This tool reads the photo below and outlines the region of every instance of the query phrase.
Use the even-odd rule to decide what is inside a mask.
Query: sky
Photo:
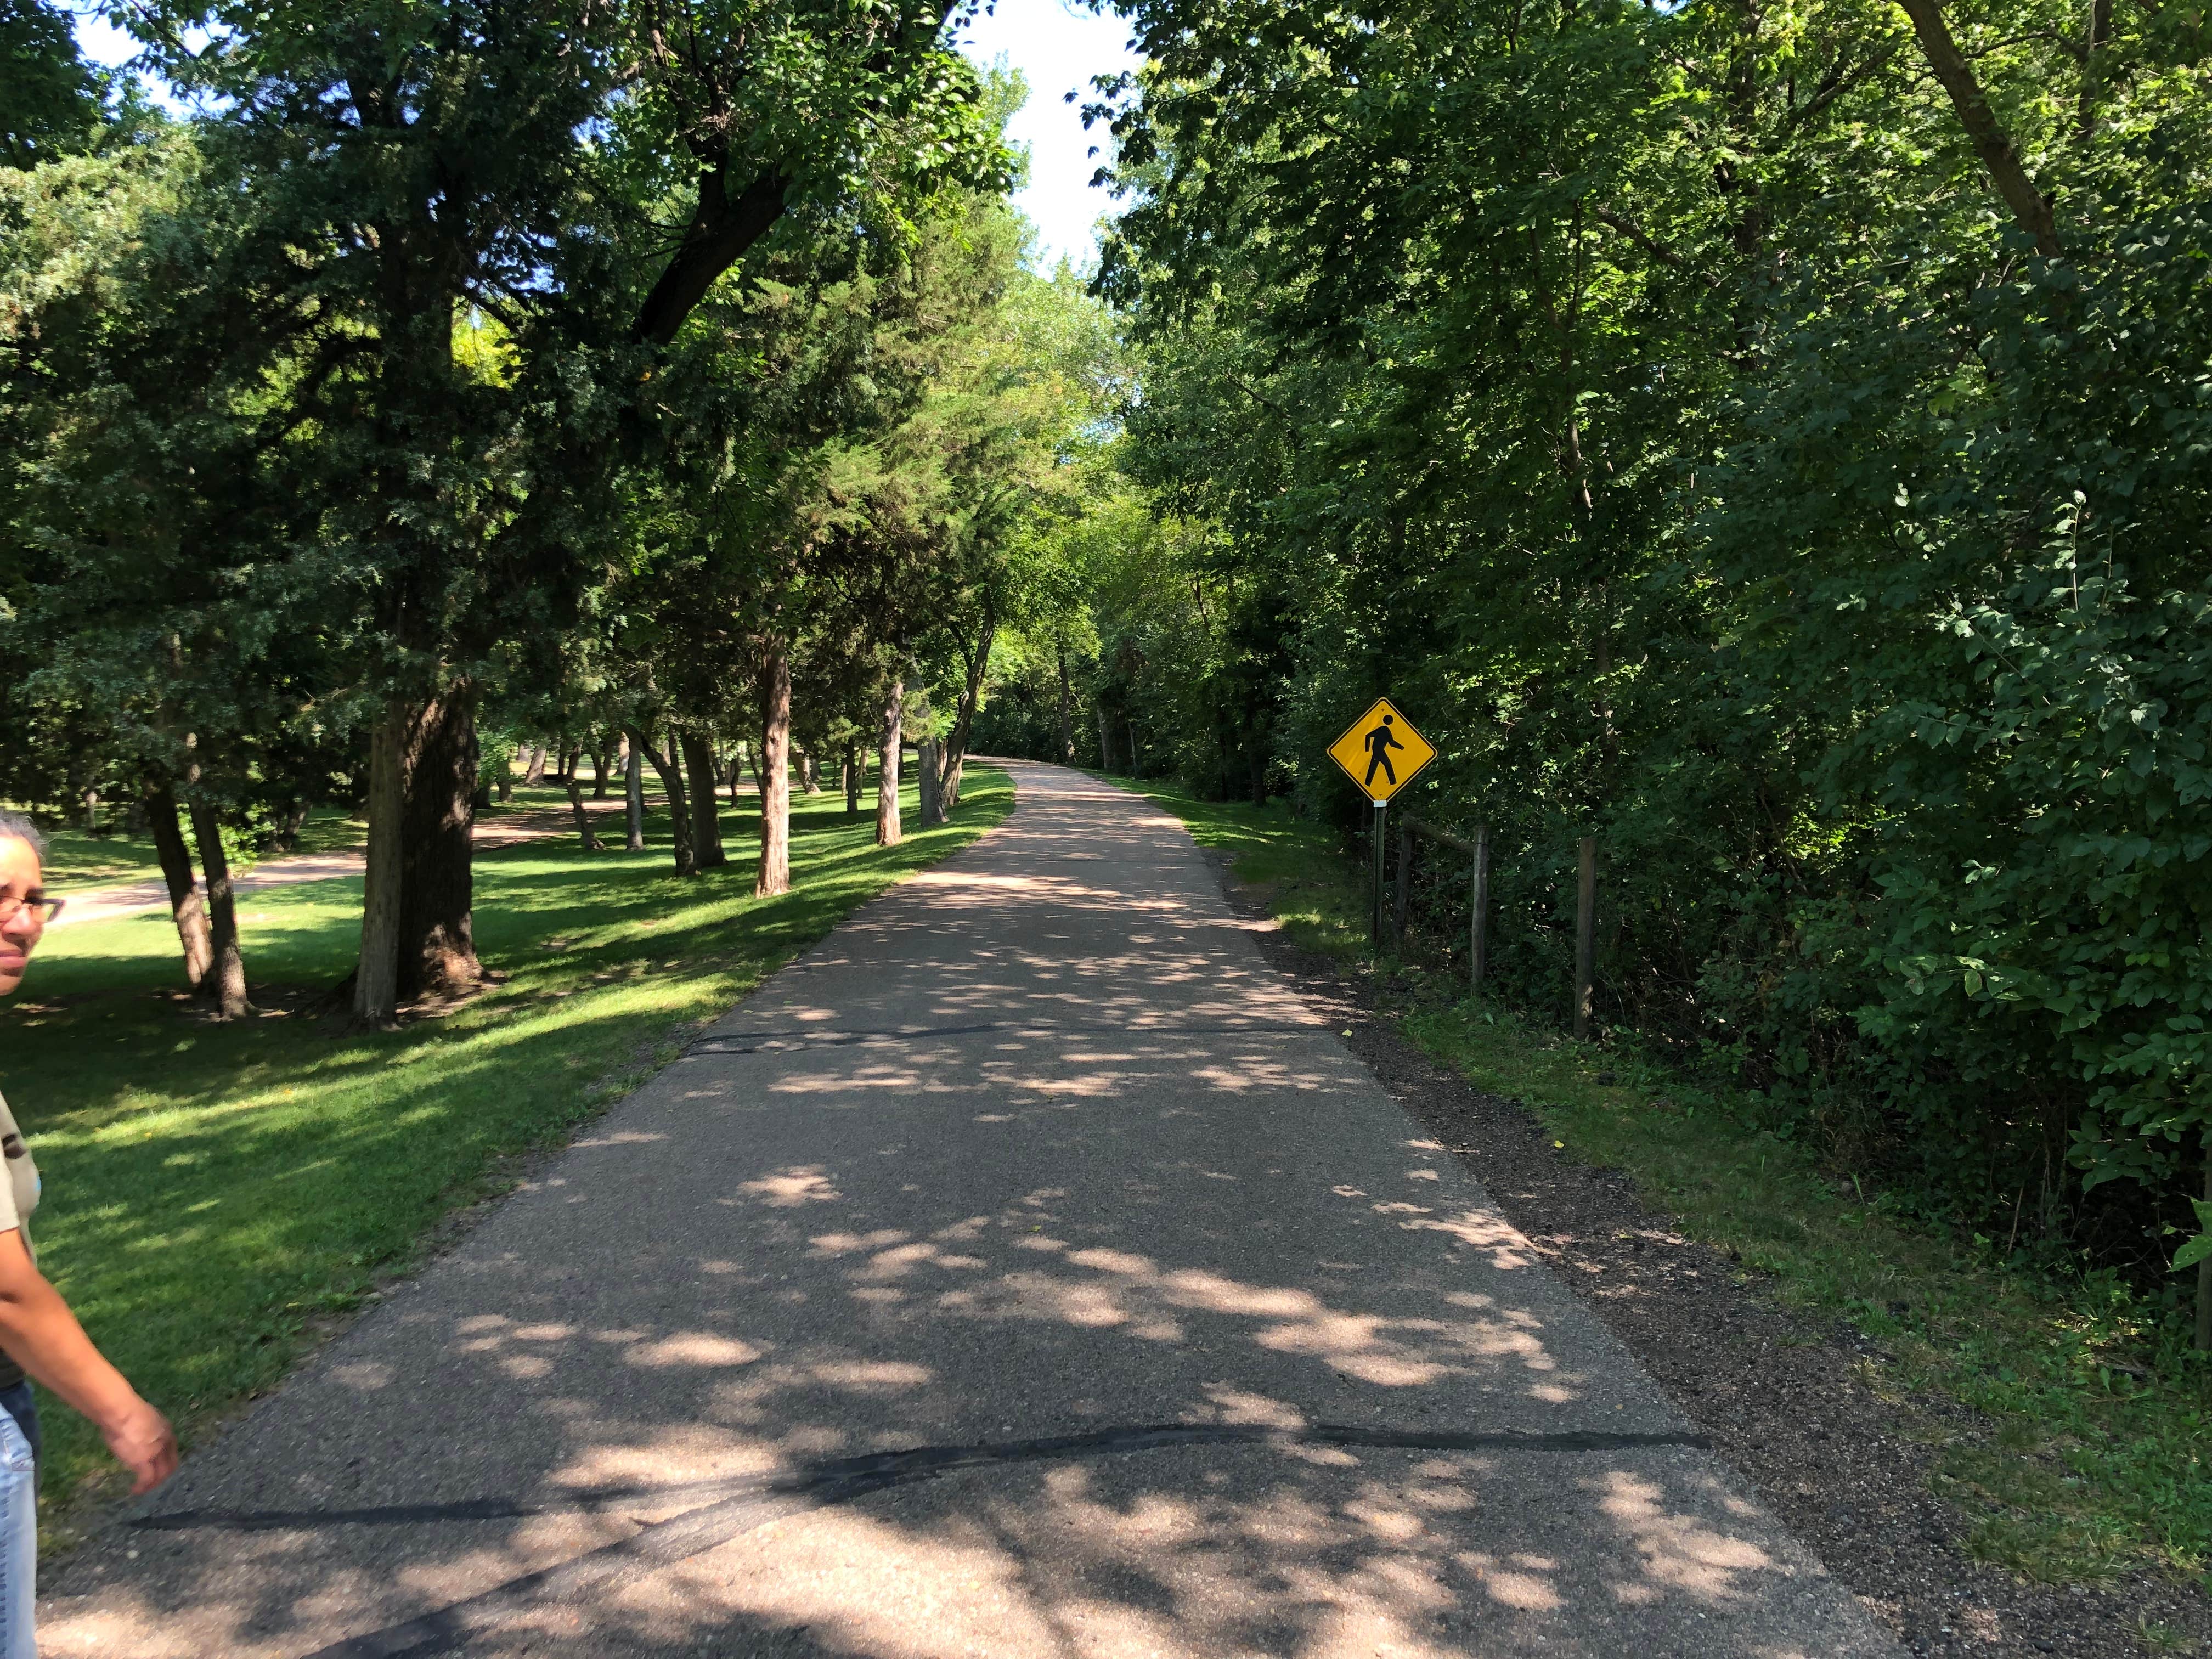
[[[1015,199],[1039,228],[1036,264],[1049,270],[1063,255],[1082,266],[1096,257],[1095,223],[1114,205],[1105,190],[1091,188],[1089,180],[1102,158],[1087,153],[1106,141],[1103,131],[1085,132],[1079,107],[1090,95],[1091,76],[1134,68],[1137,60],[1127,49],[1128,25],[1112,12],[1102,15],[1062,0],[997,0],[992,11],[978,15],[963,43],[970,58],[986,67],[1001,59],[1022,72],[1030,88],[1030,102],[1012,124],[1011,137],[1030,150],[1030,184]],[[116,65],[135,54],[136,43],[89,9],[79,12],[76,27],[82,51],[96,63]],[[1063,100],[1069,91],[1079,92],[1077,106]]]
[[[1030,183],[1015,199],[1039,228],[1038,264],[1049,270],[1063,254],[1081,266],[1096,255],[1094,225],[1114,204],[1106,190],[1090,188],[1090,179],[1103,158],[1087,152],[1107,143],[1103,129],[1084,130],[1079,107],[1090,95],[1091,76],[1135,68],[1138,59],[1127,50],[1128,24],[1111,12],[1100,15],[1060,0],[997,0],[994,11],[978,17],[964,44],[970,58],[987,66],[1001,58],[1023,73],[1030,88],[1030,102],[1011,124],[1011,137],[1030,149]],[[1070,90],[1079,92],[1077,106],[1063,101]]]

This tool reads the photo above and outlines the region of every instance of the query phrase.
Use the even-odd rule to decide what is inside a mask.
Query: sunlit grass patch
[[[56,931],[15,1005],[1,1013],[0,1084],[38,1150],[47,1190],[34,1225],[43,1261],[102,1346],[150,1398],[177,1414],[187,1436],[278,1379],[318,1331],[412,1261],[442,1216],[500,1188],[506,1159],[553,1144],[675,1055],[686,1027],[718,1015],[863,901],[983,832],[1012,805],[1004,775],[972,769],[955,822],[883,850],[872,845],[872,807],[848,819],[837,796],[793,799],[793,892],[755,901],[750,816],[725,810],[730,867],[683,883],[672,875],[664,830],[647,852],[585,854],[568,836],[483,854],[477,862],[476,938],[487,966],[507,978],[450,1013],[385,1034],[347,1034],[304,1007],[303,990],[332,986],[349,969],[359,930],[358,878],[266,890],[240,904],[250,982],[270,1012],[226,1026],[180,999],[175,932],[161,911]],[[65,1536],[70,1516],[118,1488],[90,1426],[54,1406],[41,1480]]]

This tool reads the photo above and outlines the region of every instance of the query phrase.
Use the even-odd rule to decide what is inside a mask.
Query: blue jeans
[[[36,1466],[40,1434],[32,1388],[27,1381],[0,1390],[0,1659],[35,1659],[34,1609],[36,1589]]]

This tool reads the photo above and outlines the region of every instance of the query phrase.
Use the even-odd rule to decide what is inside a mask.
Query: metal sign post
[[[1380,955],[1385,940],[1386,816],[1388,801],[1434,758],[1436,751],[1386,697],[1378,700],[1329,747],[1328,754],[1374,805],[1370,939],[1373,950]]]
[[[1386,827],[1387,799],[1374,802],[1372,864],[1372,897],[1370,923],[1370,945],[1378,956],[1383,949]]]

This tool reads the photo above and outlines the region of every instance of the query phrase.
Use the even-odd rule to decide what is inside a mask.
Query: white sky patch
[[[74,29],[80,52],[87,61],[104,68],[119,68],[140,54],[143,48],[138,41],[97,10],[86,7],[74,10]],[[141,70],[136,77],[148,89],[154,102],[173,115],[181,116],[189,112],[188,105],[161,76]],[[187,40],[204,40],[204,36],[196,30],[186,35]]]
[[[1011,137],[1030,147],[1030,182],[1014,200],[1038,227],[1037,264],[1049,270],[1063,255],[1083,267],[1096,258],[1095,222],[1115,209],[1108,191],[1090,187],[1091,178],[1108,154],[1110,139],[1102,126],[1085,131],[1079,106],[1092,99],[1091,77],[1134,69],[1139,61],[1128,49],[1129,25],[1111,11],[1102,15],[1060,0],[997,0],[994,11],[978,16],[963,45],[970,58],[987,67],[1002,56],[1028,80],[1030,102],[1011,123]],[[1070,90],[1079,94],[1075,105],[1064,101]]]

